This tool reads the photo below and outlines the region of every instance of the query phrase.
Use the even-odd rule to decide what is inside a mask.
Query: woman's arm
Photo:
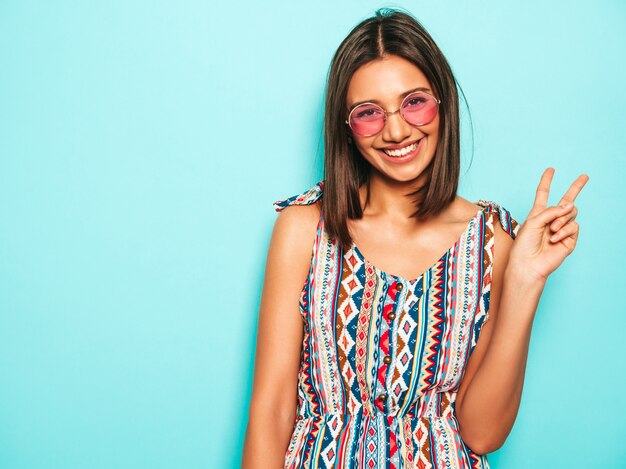
[[[242,458],[242,469],[278,469],[284,467],[284,459],[290,437],[294,427],[297,398],[297,379],[303,335],[303,321],[299,311],[300,293],[309,270],[319,210],[317,204],[309,206],[289,206],[279,213],[274,226],[267,257],[259,314],[253,386]]]
[[[479,340],[469,361],[458,392],[455,407],[462,438],[471,449],[480,454],[491,452],[501,447],[513,426],[520,404],[532,325],[539,301],[548,277],[574,249],[578,236],[579,226],[574,220],[578,212],[572,203],[589,178],[582,174],[570,187],[561,200],[559,206],[547,207],[549,189],[554,169],[549,167],[544,173],[538,186],[534,204],[527,219],[521,227],[515,241],[509,238],[496,222],[491,299],[489,311],[490,319],[483,327]]]

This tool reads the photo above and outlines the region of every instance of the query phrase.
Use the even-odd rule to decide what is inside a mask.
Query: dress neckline
[[[379,268],[365,257],[353,240],[351,246],[352,249],[364,264],[371,266],[373,270],[379,273],[384,278],[394,281],[398,281],[402,283],[413,284],[418,282],[440,262],[444,258],[448,255],[450,251],[458,245],[467,235],[470,229],[474,226],[475,222],[485,210],[485,206],[480,204],[482,202],[482,198],[479,202],[475,202],[475,204],[480,205],[480,208],[468,222],[465,228],[457,240],[431,265],[418,276],[412,279],[390,273]]]

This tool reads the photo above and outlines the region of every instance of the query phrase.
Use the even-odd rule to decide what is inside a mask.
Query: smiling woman
[[[379,59],[361,66],[353,75],[349,83],[347,94],[347,103],[358,103],[364,100],[374,104],[352,104],[348,121],[356,149],[363,158],[384,177],[400,181],[411,181],[418,174],[422,176],[422,182],[428,175],[426,170],[432,161],[437,147],[439,133],[440,117],[438,111],[439,99],[432,95],[431,85],[422,71],[406,59],[396,55],[385,55]],[[397,110],[392,112],[384,111],[384,108]],[[379,98],[367,98],[375,95]],[[423,91],[414,92],[415,88]]]
[[[328,81],[324,122],[325,150],[325,178],[310,189],[275,202],[277,216],[268,253],[260,313],[253,389],[243,457],[243,468],[489,468],[486,454],[502,446],[514,423],[520,403],[532,323],[547,278],[574,249],[578,236],[577,211],[573,203],[589,176],[581,175],[563,196],[558,206],[546,206],[554,168],[548,168],[542,175],[529,216],[521,225],[506,208],[491,200],[468,201],[457,194],[460,161],[458,87],[445,57],[420,23],[408,13],[385,9],[356,26],[340,45],[332,61]]]

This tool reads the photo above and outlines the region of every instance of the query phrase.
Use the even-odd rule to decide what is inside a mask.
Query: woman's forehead
[[[405,59],[397,56],[388,56],[363,65],[356,70],[349,83],[347,95],[348,107],[360,102],[374,102],[381,101],[394,102],[403,97],[410,91],[419,89],[432,93],[432,88],[426,76],[417,66]]]

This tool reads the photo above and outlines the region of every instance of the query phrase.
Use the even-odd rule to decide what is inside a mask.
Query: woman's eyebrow
[[[400,98],[403,99],[410,94],[417,91],[424,91],[429,93],[433,93],[432,92],[429,88],[423,87],[419,87],[403,92],[400,96]],[[357,106],[364,103],[374,103],[380,105],[381,105],[379,100],[373,99],[368,99],[368,100],[357,102],[355,103],[350,106],[349,111],[353,109]]]

